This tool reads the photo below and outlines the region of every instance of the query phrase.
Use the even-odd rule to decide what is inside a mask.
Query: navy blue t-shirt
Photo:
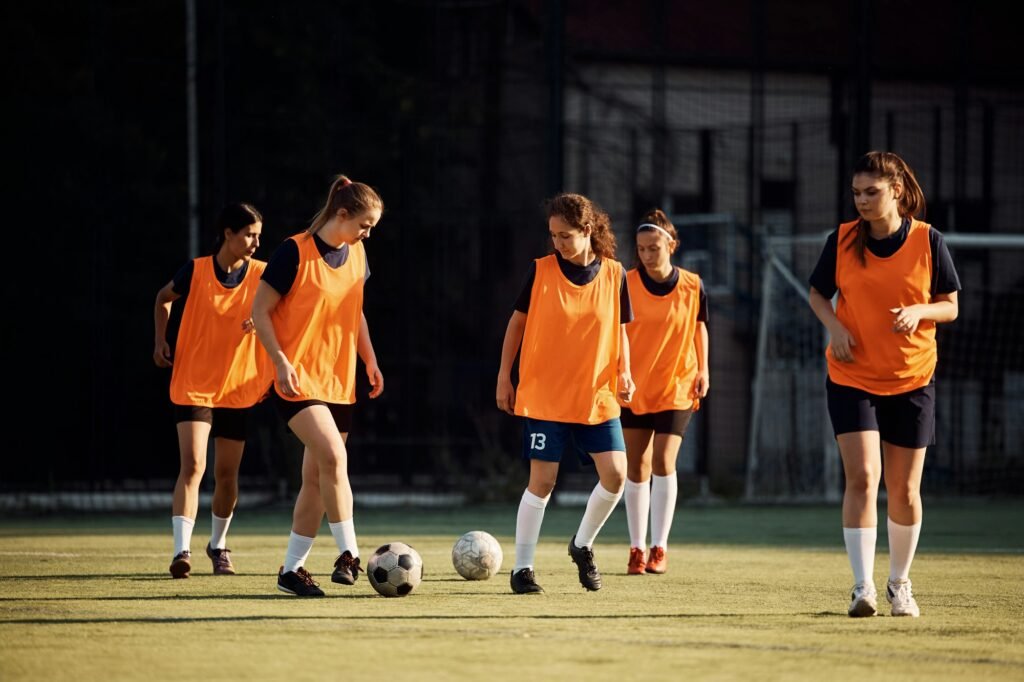
[[[596,277],[600,270],[602,259],[597,258],[587,266],[579,266],[563,258],[559,253],[555,252],[556,259],[562,273],[569,281],[578,286],[586,285]],[[536,261],[532,261],[530,265],[523,287],[514,305],[514,309],[525,314],[528,312],[533,285],[536,273]],[[625,269],[623,271],[620,293],[620,323],[624,324],[633,321],[633,314],[625,277]]]
[[[670,294],[675,288],[679,280],[679,268],[672,267],[672,273],[668,279],[663,282],[658,282],[651,277],[643,265],[638,265],[637,270],[645,289],[653,295],[661,297]],[[707,296],[704,287],[703,280],[700,280],[699,305],[697,320],[706,323],[708,319],[708,313]]]
[[[293,239],[286,239],[273,253],[262,276],[262,280],[266,282],[271,286],[282,296],[286,295],[290,290],[297,276],[299,261],[299,252],[298,245]],[[345,243],[335,249],[316,234],[312,236],[320,254],[331,269],[337,269],[346,263],[350,252],[349,245]],[[364,281],[370,277],[370,270],[367,262]]]
[[[933,296],[959,291],[962,287],[950,254],[941,233],[933,227],[929,227],[929,234],[932,262],[932,277],[931,288]],[[838,228],[829,235],[818,262],[809,279],[810,285],[825,297],[831,299],[838,290],[835,280],[837,261]],[[907,239],[911,222],[909,218],[905,218],[899,230],[888,237],[878,239],[868,236],[866,248],[874,255],[881,258],[886,258],[895,254]]]
[[[228,273],[221,268],[215,256],[213,262],[215,275],[220,283],[227,289],[237,287],[244,279],[250,262],[245,261],[242,267]],[[191,281],[194,271],[194,260],[190,260],[179,269],[172,279],[172,291],[182,297],[187,297],[190,290]]]

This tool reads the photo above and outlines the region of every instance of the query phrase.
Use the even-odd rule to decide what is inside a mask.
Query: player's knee
[[[601,484],[607,491],[615,493],[622,491],[626,478],[626,472],[624,468],[620,470],[618,467],[612,467],[602,474],[600,478]]]
[[[537,496],[542,498],[546,498],[553,492],[556,481],[556,476],[536,475],[531,475],[527,490]]]
[[[205,471],[206,466],[194,461],[182,463],[180,469],[179,476],[187,485],[198,484],[201,480]]]
[[[331,451],[323,455],[319,460],[317,469],[321,479],[332,480],[337,480],[344,477],[346,470],[346,459],[343,452]]]
[[[879,484],[879,476],[876,472],[868,470],[859,470],[846,473],[846,491],[850,493],[863,494],[871,494],[876,492]]]
[[[920,505],[920,492],[918,486],[904,485],[895,485],[891,490],[887,490],[887,498],[890,503],[906,508],[912,508]]]

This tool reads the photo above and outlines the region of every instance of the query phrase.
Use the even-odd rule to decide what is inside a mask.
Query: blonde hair
[[[306,232],[312,235],[319,231],[338,211],[343,209],[351,216],[356,216],[372,208],[379,208],[382,212],[384,207],[382,199],[374,189],[367,184],[351,181],[346,175],[338,175],[332,183],[325,204],[315,216]]]

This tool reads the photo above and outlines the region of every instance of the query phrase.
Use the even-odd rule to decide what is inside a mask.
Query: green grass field
[[[208,511],[202,511],[191,547],[198,556],[192,579],[173,581],[166,572],[171,550],[170,524],[166,514],[0,520],[0,680],[265,680],[381,679],[408,680],[867,680],[1024,679],[1024,506],[1017,500],[993,501],[926,501],[924,529],[912,576],[922,618],[849,619],[845,612],[850,579],[836,507],[680,507],[670,545],[670,572],[663,576],[627,576],[625,515],[620,505],[599,538],[595,556],[605,578],[603,590],[587,594],[579,585],[565,548],[583,509],[551,508],[546,517],[535,568],[546,595],[512,596],[507,583],[514,552],[515,507],[447,510],[357,510],[356,523],[364,558],[383,542],[400,539],[416,547],[424,559],[426,578],[412,595],[398,600],[378,597],[364,577],[347,589],[328,580],[336,550],[325,528],[307,565],[328,594],[323,600],[301,600],[277,593],[274,582],[289,530],[289,510],[237,513],[229,540],[239,576],[213,578],[202,550],[209,530]],[[494,580],[466,582],[451,568],[450,549],[458,535],[472,529],[488,530],[502,542],[506,565]],[[888,569],[883,510],[875,577],[882,586]]]

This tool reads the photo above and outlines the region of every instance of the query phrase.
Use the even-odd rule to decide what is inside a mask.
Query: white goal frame
[[[765,376],[772,307],[772,296],[777,287],[789,288],[797,293],[801,301],[806,304],[809,293],[806,277],[808,273],[794,273],[779,254],[789,253],[793,246],[816,244],[823,246],[831,230],[822,233],[794,236],[769,236],[764,238],[762,251],[763,267],[757,342],[748,437],[744,500],[751,502],[759,501],[790,502],[834,502],[842,499],[841,480],[841,464],[835,440],[826,416],[821,426],[821,479],[818,491],[789,495],[762,495],[757,489],[758,475],[765,459],[759,451],[760,438],[766,415]],[[943,233],[947,246],[963,249],[997,249],[1001,248],[1024,249],[1024,234]],[[822,378],[825,374],[824,347],[821,356]],[[821,401],[825,402],[824,383],[822,379]],[[807,305],[806,314],[813,317],[812,309]]]

